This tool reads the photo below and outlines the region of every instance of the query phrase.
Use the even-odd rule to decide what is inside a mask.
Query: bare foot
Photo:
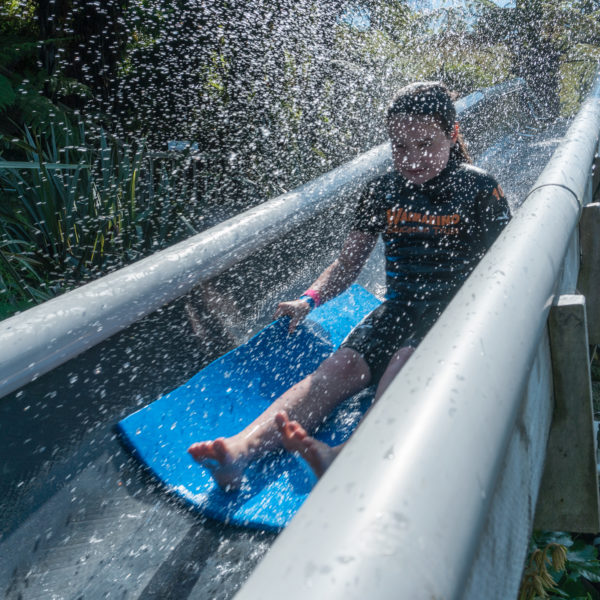
[[[310,436],[298,421],[290,421],[288,416],[285,412],[281,412],[276,415],[275,420],[282,437],[282,444],[285,449],[291,452],[298,452],[301,457],[306,460],[315,473],[316,477],[321,477],[342,449],[343,444],[332,447]]]
[[[249,461],[246,453],[229,439],[221,437],[211,441],[205,441],[192,444],[187,451],[199,464],[209,469],[217,484],[225,491],[236,490],[241,486],[244,470]]]

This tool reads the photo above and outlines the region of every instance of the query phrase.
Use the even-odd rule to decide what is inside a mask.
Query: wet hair
[[[388,127],[392,118],[408,115],[421,116],[432,116],[438,121],[442,129],[447,136],[452,136],[457,115],[454,103],[455,96],[442,82],[427,81],[413,83],[402,88],[397,92],[387,110],[386,121]],[[459,133],[458,138],[451,151],[450,157],[459,162],[472,163],[461,133]]]

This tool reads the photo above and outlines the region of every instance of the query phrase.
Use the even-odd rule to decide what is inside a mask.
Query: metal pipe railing
[[[349,197],[369,179],[384,171],[390,163],[390,148],[386,142],[352,161],[289,193],[280,196],[172,247],[6,320],[0,322],[0,397],[6,395],[123,329],[258,251],[325,209],[335,206]],[[508,95],[522,93],[526,86],[522,80],[515,80],[458,101],[458,108],[461,118],[484,102],[500,101]]]
[[[506,230],[499,237],[404,368],[378,402],[240,592],[236,600],[279,598],[283,593],[288,600],[305,597],[339,599],[374,597],[380,599],[462,598],[481,537],[534,358],[543,337],[549,309],[559,283],[564,259],[578,221],[600,132],[600,82],[599,78],[565,139]],[[493,597],[505,597],[500,589]]]
[[[367,179],[383,171],[390,149],[384,144],[310,183],[261,205],[174,246],[4,321],[0,322],[0,396],[5,395],[40,375],[47,372],[173,300],[185,294],[202,282],[225,270],[297,226],[317,212],[343,199]]]

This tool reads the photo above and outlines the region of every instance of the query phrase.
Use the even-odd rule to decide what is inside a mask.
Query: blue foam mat
[[[203,514],[218,520],[239,525],[277,531],[286,525],[304,501],[315,483],[315,478],[301,459],[284,452],[276,452],[248,466],[241,490],[227,493],[218,488],[207,470],[196,463],[186,451],[191,443],[235,434],[258,416],[280,394],[312,371],[335,349],[358,322],[381,303],[361,286],[353,285],[348,291],[313,311],[293,335],[287,334],[287,320],[279,320],[266,327],[247,342],[208,365],[183,385],[121,421],[118,426],[123,441],[167,488]],[[371,394],[367,391],[343,403],[319,430],[315,437],[331,444],[337,444],[347,439],[371,402]]]

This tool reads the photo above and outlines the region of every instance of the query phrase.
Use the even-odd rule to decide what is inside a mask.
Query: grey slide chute
[[[333,599],[375,597],[379,599],[464,598],[491,505],[526,388],[543,336],[550,305],[569,276],[564,270],[565,258],[575,232],[583,203],[590,201],[590,176],[600,133],[600,81],[599,79],[564,140],[509,225],[477,267],[404,368],[376,404],[340,456],[328,470],[308,500],[236,597],[240,600],[276,598],[285,593],[287,598],[315,597]],[[502,571],[497,590],[485,590],[486,598],[515,597],[523,560]],[[482,567],[494,571],[493,556]]]
[[[192,345],[182,345],[180,296],[208,281],[218,291],[229,284],[250,297],[259,272],[270,282],[277,274],[259,270],[266,254],[284,248],[290,237],[322,225],[327,210],[351,213],[350,199],[363,182],[388,167],[389,149],[385,144],[337,170],[171,248],[0,324],[0,355],[1,417],[15,424],[7,439],[41,437],[37,449],[0,441],[6,467],[2,515],[10,533],[0,540],[0,590],[10,589],[9,598],[30,598],[41,590],[61,592],[67,597],[92,597],[103,590],[138,598],[230,597],[271,542],[271,538],[237,532],[196,519],[152,490],[121,453],[109,427],[120,417],[185,380],[193,370]],[[529,433],[531,416],[523,426],[519,400],[528,377],[540,374],[539,337],[551,299],[560,283],[565,243],[570,252],[579,206],[575,199],[586,187],[588,151],[574,155],[573,147],[593,146],[597,87],[561,151],[561,166],[549,165],[521,212],[425,342],[292,523],[239,593],[240,598],[268,598],[270,593],[319,597],[412,597],[467,597],[473,581],[488,568],[481,549],[504,474],[503,457],[515,434],[515,421]],[[472,94],[459,106],[467,137],[482,161],[494,155],[491,170],[509,166],[512,140],[524,141],[515,130],[527,116],[526,90],[521,80]],[[302,267],[296,279],[283,282],[272,296],[298,292],[312,275]],[[518,324],[526,325],[533,338],[514,343],[507,334]],[[260,325],[265,316],[250,314],[240,327],[241,335]],[[67,409],[78,433],[62,431],[59,416]],[[521,564],[495,569],[512,584]],[[514,155],[513,173],[526,171],[523,151]],[[523,306],[516,287],[536,286]],[[221,577],[233,560],[242,565],[229,580]],[[82,541],[92,544],[84,561],[76,549]],[[550,146],[528,145],[542,156],[557,140],[550,135]],[[546,218],[550,207],[566,229]],[[535,497],[540,478],[534,476],[531,485]],[[408,538],[413,551],[409,557],[403,546]],[[540,404],[549,420],[550,402]],[[539,439],[548,433],[541,419]],[[527,545],[519,537],[519,557]],[[57,415],[55,430],[46,426]],[[504,368],[516,369],[509,379]],[[534,324],[525,318],[534,311]]]

